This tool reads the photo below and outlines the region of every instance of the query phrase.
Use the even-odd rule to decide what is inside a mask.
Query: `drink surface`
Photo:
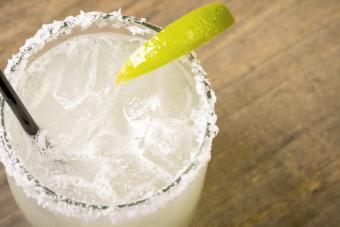
[[[39,124],[41,132],[33,144],[31,138],[27,136],[13,116],[7,113],[9,136],[21,161],[32,174],[36,178],[44,185],[56,192],[79,201],[105,205],[130,203],[147,197],[168,186],[186,170],[197,153],[203,139],[207,122],[198,117],[202,111],[200,105],[200,98],[195,89],[195,83],[190,73],[177,61],[171,63],[153,72],[117,87],[114,83],[115,74],[127,56],[145,41],[133,36],[109,33],[97,33],[77,36],[67,40],[47,51],[33,61],[25,68],[14,73],[16,87],[25,104]]]

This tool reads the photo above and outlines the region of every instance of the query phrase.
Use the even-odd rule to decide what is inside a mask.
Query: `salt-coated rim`
[[[62,212],[67,207],[73,211],[80,211],[84,209],[101,212],[97,214],[90,212],[92,218],[102,216],[121,209],[131,207],[137,207],[165,194],[176,186],[177,189],[186,175],[192,175],[191,180],[187,180],[186,184],[182,183],[182,191],[191,182],[198,172],[210,159],[210,153],[212,140],[218,131],[216,124],[216,116],[214,109],[216,98],[214,93],[211,89],[204,70],[197,59],[194,52],[190,52],[187,56],[190,61],[192,73],[194,74],[197,89],[201,96],[206,96],[205,111],[207,111],[207,124],[206,133],[199,149],[200,153],[191,163],[185,171],[173,182],[167,187],[144,199],[125,204],[111,205],[103,205],[91,204],[71,199],[44,186],[36,179],[32,176],[15,155],[9,142],[6,130],[4,117],[5,113],[4,107],[5,101],[1,96],[0,101],[1,127],[0,138],[1,142],[4,148],[0,155],[1,160],[5,167],[7,173],[15,179],[16,184],[20,186],[24,189],[26,196],[34,198],[42,206],[72,216],[72,212],[66,213]],[[56,39],[60,36],[70,34],[73,28],[78,27],[85,29],[95,23],[99,26],[106,25],[107,20],[122,24],[126,26],[131,25],[140,25],[157,32],[161,31],[161,28],[146,22],[145,18],[138,19],[134,17],[122,15],[120,10],[111,13],[93,12],[85,13],[81,11],[80,15],[74,17],[70,16],[61,21],[55,21],[50,24],[43,25],[34,36],[26,41],[25,45],[20,48],[20,52],[14,55],[8,62],[5,72],[7,78],[14,72],[21,62],[44,47],[45,44]],[[163,202],[166,202],[172,198],[179,194],[181,190],[179,190]],[[49,203],[59,203],[59,209]]]

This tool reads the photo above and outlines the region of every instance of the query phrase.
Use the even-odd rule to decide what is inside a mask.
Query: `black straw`
[[[22,126],[25,131],[30,135],[35,135],[38,131],[39,129],[37,125],[27,110],[9,82],[1,70],[0,71],[0,91],[3,96]]]

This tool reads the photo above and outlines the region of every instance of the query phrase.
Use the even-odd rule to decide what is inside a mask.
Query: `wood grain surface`
[[[217,110],[220,131],[214,142],[212,159],[209,166],[205,188],[191,227],[265,226],[280,227],[292,226],[331,227],[340,226],[340,0],[232,0],[224,1],[235,15],[237,22],[235,26],[207,45],[196,50],[209,75],[210,81],[218,96]],[[0,67],[4,68],[8,58],[17,51],[27,38],[31,37],[41,25],[66,16],[78,14],[81,9],[87,11],[111,11],[122,7],[124,14],[145,17],[151,22],[163,26],[189,11],[211,1],[181,0],[50,0],[46,1],[36,0],[0,0]],[[0,170],[0,227],[25,227],[29,225],[14,202],[6,180],[4,170],[1,165]]]

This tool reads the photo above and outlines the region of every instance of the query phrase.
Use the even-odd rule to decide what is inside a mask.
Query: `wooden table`
[[[231,0],[225,2],[237,18],[237,24],[212,42],[196,51],[207,71],[218,98],[217,109],[220,131],[214,142],[213,155],[209,168],[205,187],[199,207],[191,227],[260,226],[284,227],[289,226],[340,227],[340,0]],[[62,19],[66,16],[78,14],[81,9],[88,11],[111,11],[122,7],[124,14],[147,18],[150,22],[164,26],[189,11],[211,1],[157,0],[142,1],[130,0],[101,1],[89,0],[57,0],[39,1],[0,0],[0,65],[3,69],[7,60],[44,23],[48,23],[55,19]],[[6,180],[3,167],[0,168],[0,227],[25,227],[29,225],[15,204]]]

